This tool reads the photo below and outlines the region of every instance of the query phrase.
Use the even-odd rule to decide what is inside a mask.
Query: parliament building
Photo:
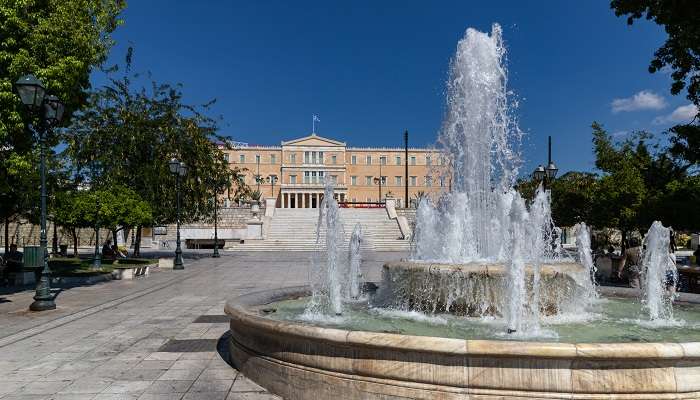
[[[305,137],[282,142],[280,146],[258,146],[238,144],[229,150],[223,150],[231,168],[240,167],[246,183],[252,188],[260,190],[263,198],[275,198],[277,208],[318,208],[323,193],[326,179],[334,181],[336,198],[350,205],[360,207],[383,202],[386,197],[394,197],[398,207],[415,206],[416,197],[421,194],[429,194],[447,190],[449,183],[444,173],[444,160],[439,151],[425,148],[409,148],[407,158],[405,148],[361,147],[349,147],[342,142],[312,134]],[[408,184],[408,203],[405,194],[406,184]],[[406,162],[409,166],[406,175]]]

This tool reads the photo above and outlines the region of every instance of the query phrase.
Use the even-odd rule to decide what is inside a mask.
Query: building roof
[[[327,138],[319,136],[314,133],[312,134],[301,138],[295,139],[288,141],[282,141],[281,145],[289,145],[298,144],[305,141],[312,139],[320,140],[321,141],[326,142],[332,145],[342,146],[346,146],[346,143]]]

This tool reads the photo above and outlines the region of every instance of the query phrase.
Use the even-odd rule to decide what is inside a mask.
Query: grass
[[[115,269],[122,269],[133,268],[153,263],[155,260],[141,259],[102,260],[101,270],[92,270],[92,260],[75,258],[54,258],[49,260],[49,266],[52,276],[63,277],[84,277],[95,276],[110,273]],[[27,270],[35,270],[35,268],[24,268]]]

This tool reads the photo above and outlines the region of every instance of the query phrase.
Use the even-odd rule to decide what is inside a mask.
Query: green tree
[[[34,199],[27,198],[27,192],[36,192],[35,178],[37,167],[35,149],[36,139],[26,130],[19,99],[13,92],[13,82],[25,74],[33,73],[43,81],[49,91],[63,100],[67,107],[67,115],[84,105],[90,84],[89,77],[92,70],[104,62],[112,45],[110,35],[122,21],[118,17],[125,4],[123,0],[5,0],[0,3],[0,195],[0,214],[6,223],[24,213],[33,203]],[[54,135],[49,137],[49,145],[56,144],[58,138]]]
[[[687,96],[695,105],[700,106],[700,23],[700,7],[697,0],[611,0],[611,7],[617,16],[626,16],[628,25],[632,25],[636,19],[645,18],[663,26],[668,36],[664,44],[656,52],[649,66],[649,72],[654,73],[667,67],[671,69],[673,82],[671,86],[671,93],[676,95],[687,87]]]
[[[110,78],[110,84],[95,91],[90,97],[87,107],[75,115],[72,125],[66,130],[67,154],[73,161],[77,175],[91,176],[93,163],[100,164],[98,180],[105,186],[120,185],[130,188],[151,206],[154,223],[163,224],[174,222],[176,214],[176,178],[169,172],[168,161],[175,156],[189,167],[187,175],[180,179],[183,209],[181,218],[184,222],[208,218],[213,212],[211,185],[203,184],[205,178],[229,186],[231,181],[231,171],[220,147],[227,147],[226,139],[217,134],[217,121],[205,115],[212,103],[196,106],[184,103],[180,85],[160,84],[153,82],[150,88],[136,90],[132,88],[134,76],[130,74],[132,50],[127,53],[125,73],[121,78]],[[137,237],[140,237],[140,225],[137,229]]]
[[[580,222],[592,223],[593,217],[592,211],[594,207],[595,197],[598,181],[597,176],[592,173],[571,171],[554,180],[551,184],[552,210],[552,217],[557,225],[566,226],[572,226]]]

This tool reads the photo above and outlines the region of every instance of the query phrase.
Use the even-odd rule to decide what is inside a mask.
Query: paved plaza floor
[[[307,284],[310,254],[285,252],[243,253],[223,252],[220,259],[206,258],[189,260],[184,271],[164,270],[136,280],[113,281],[64,289],[57,297],[57,310],[38,313],[28,312],[34,291],[0,292],[0,400],[31,399],[205,399],[252,400],[279,399],[240,374],[226,362],[226,337],[229,326],[223,311],[226,299],[237,295],[264,289]],[[406,256],[401,253],[366,253],[363,269],[368,280],[379,280],[382,263]]]

